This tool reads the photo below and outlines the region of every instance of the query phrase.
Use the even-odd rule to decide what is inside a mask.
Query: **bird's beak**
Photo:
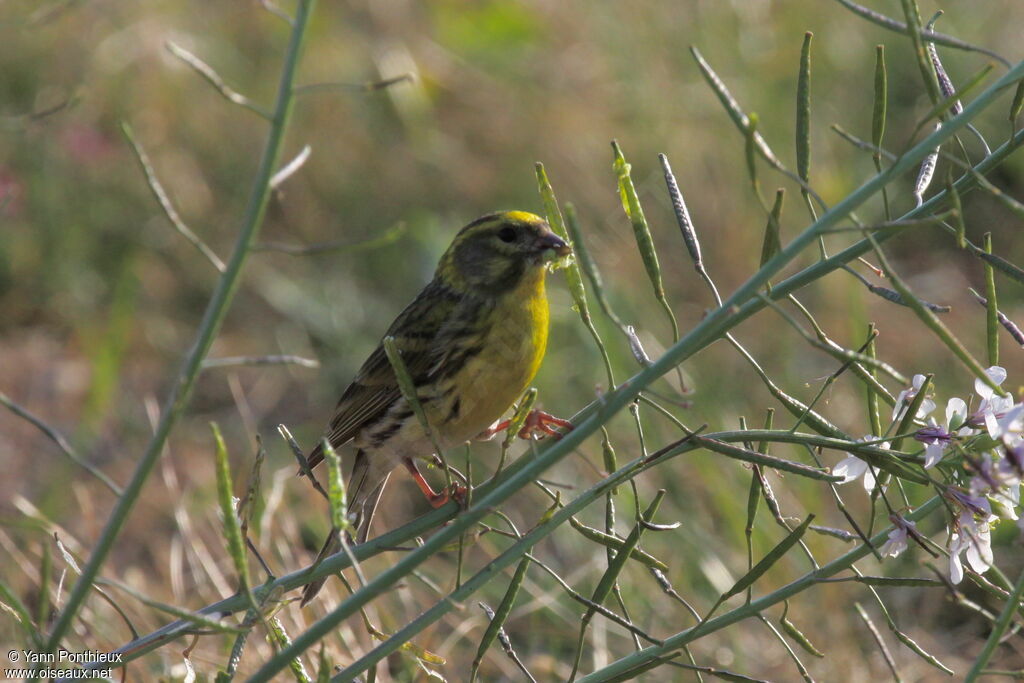
[[[539,236],[535,242],[535,246],[538,252],[542,252],[551,250],[560,257],[566,256],[571,253],[571,249],[565,241],[554,233],[548,232]]]

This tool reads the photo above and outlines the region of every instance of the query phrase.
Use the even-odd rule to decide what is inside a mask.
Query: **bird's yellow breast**
[[[544,268],[537,268],[535,272],[528,272],[516,288],[504,294],[492,312],[479,343],[481,348],[452,379],[453,389],[448,400],[441,403],[437,422],[431,418],[431,424],[438,424],[444,440],[452,444],[461,443],[476,436],[498,419],[524,392],[538,371],[546,350],[549,320],[549,310],[544,287]]]

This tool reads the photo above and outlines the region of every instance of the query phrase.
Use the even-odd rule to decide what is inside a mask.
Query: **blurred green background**
[[[795,87],[802,35],[813,31],[812,186],[833,204],[873,173],[871,158],[829,131],[832,123],[869,138],[875,44],[886,44],[890,89],[887,147],[899,153],[929,104],[907,39],[857,18],[836,2],[751,0],[617,3],[363,0],[318,5],[298,82],[360,84],[411,72],[414,80],[371,92],[340,88],[302,94],[286,141],[286,159],[311,146],[309,162],[274,194],[260,240],[293,244],[367,240],[400,228],[400,237],[380,248],[305,256],[256,252],[211,356],[294,354],[319,359],[322,368],[274,367],[208,370],[104,571],[158,599],[193,608],[232,592],[231,568],[217,531],[209,421],[216,420],[227,434],[239,480],[245,478],[259,432],[266,443],[268,504],[259,542],[280,574],[310,562],[328,525],[323,506],[299,480],[275,426],[287,423],[306,446],[316,439],[339,394],[390,322],[431,276],[437,258],[459,226],[486,212],[510,208],[540,212],[532,164],[543,160],[560,200],[574,202],[614,310],[637,329],[652,357],[671,342],[670,330],[653,297],[616,191],[609,140],[618,139],[629,161],[659,252],[670,301],[685,331],[712,305],[686,254],[662,182],[657,153],[668,154],[701,236],[708,269],[727,293],[757,268],[765,216],[747,178],[742,139],[702,79],[687,48],[698,46],[786,164],[793,167]],[[121,483],[128,479],[180,359],[187,349],[218,273],[168,224],[119,129],[130,123],[185,222],[225,259],[230,252],[267,126],[259,117],[226,101],[166,49],[173,41],[213,66],[230,86],[268,107],[274,94],[288,27],[256,2],[68,2],[6,2],[0,9],[0,187],[8,197],[0,215],[0,390],[65,433],[88,458]],[[2,578],[32,603],[48,530],[85,555],[112,506],[108,491],[65,460],[31,425],[0,411],[0,537]],[[674,586],[702,610],[745,569],[743,536],[748,470],[704,452],[662,466],[638,481],[644,501],[659,487],[670,491],[662,517],[683,522],[681,530],[649,538],[649,549],[670,564]],[[905,373],[937,372],[938,400],[970,394],[971,380],[908,311],[872,296],[851,276],[838,272],[799,296],[835,340],[856,349],[869,321],[879,325],[879,354]],[[908,681],[943,676],[890,637],[869,593],[830,586],[794,602],[790,615],[828,655],[807,665],[824,680],[874,680],[889,670],[851,603],[861,600],[873,615]],[[888,244],[899,270],[922,298],[954,307],[944,320],[978,357],[984,357],[984,314],[965,289],[983,287],[982,268],[946,235],[922,227]],[[599,357],[558,276],[552,278],[552,345],[537,383],[544,408],[567,417],[607,388]],[[741,414],[758,424],[771,399],[745,363],[721,344],[688,361],[692,407],[673,410],[688,424],[734,429]],[[507,628],[522,659],[543,680],[566,675],[579,611],[546,576],[534,572]],[[936,591],[889,590],[883,595],[909,635],[961,674],[985,638],[986,624]],[[739,328],[738,335],[784,389],[809,401],[836,364],[813,351],[776,315],[767,311]],[[798,677],[782,646],[763,625],[746,623],[701,641],[694,651],[700,662],[781,681]],[[1018,60],[1024,4],[989,1],[951,4],[938,29]],[[475,605],[468,605],[417,641],[450,660],[440,671],[451,680],[463,679],[486,621]],[[661,635],[692,624],[639,567],[622,584],[637,623]],[[1019,218],[977,192],[964,199],[971,239],[991,231],[999,255],[1024,261]],[[566,529],[537,549],[583,592],[599,578],[605,553]],[[816,512],[824,525],[845,526],[824,488],[776,477],[776,491],[788,515]],[[855,435],[867,433],[861,386],[845,377],[826,393],[818,409]],[[107,650],[131,639],[109,608],[91,604],[77,646]],[[375,618],[390,632],[437,598],[419,583],[398,590]],[[761,164],[759,185],[766,198],[785,186],[784,242],[809,222],[796,187]],[[395,526],[424,509],[406,477],[396,476],[377,529]],[[584,670],[632,650],[623,630],[596,625]],[[594,482],[601,467],[599,442],[549,474],[554,481]],[[328,642],[336,662],[348,662],[373,644],[356,620]],[[593,306],[620,381],[638,369],[623,338]],[[977,122],[994,148],[1010,133],[1008,96]],[[960,83],[990,60],[982,55],[941,48],[946,69]],[[991,177],[1010,195],[1024,196],[1024,162],[1018,154]],[[624,415],[611,425],[620,460],[640,453],[634,424]],[[225,660],[227,639],[208,638],[193,657],[209,676]],[[179,647],[145,658],[138,670],[181,676]],[[645,443],[652,450],[678,435],[671,425],[644,411]],[[529,526],[547,504],[538,492],[509,506],[515,520]],[[1024,318],[1018,284],[1002,281],[1001,308],[1012,318]],[[1005,338],[1004,361],[1014,393],[1022,381],[1020,351]],[[763,509],[755,538],[761,554],[782,537]],[[1011,528],[996,539],[1009,575],[1020,570]],[[470,566],[481,566],[503,543],[486,535],[470,554]],[[488,679],[517,676],[499,651],[484,660]],[[450,589],[455,561],[446,556],[423,571]],[[423,677],[408,656],[390,659],[390,674],[400,680]],[[494,469],[496,446],[475,446],[478,479]],[[912,206],[909,177],[891,187],[897,215]],[[807,568],[795,556],[765,580],[775,586]],[[921,552],[886,569],[926,576]],[[632,495],[621,493],[619,532],[632,525]],[[841,542],[810,538],[822,559],[842,552]],[[141,631],[167,620],[132,604]],[[866,519],[865,496],[851,484],[845,498]],[[506,585],[499,579],[482,593],[495,606]],[[296,632],[309,619],[292,606],[286,623]],[[2,615],[0,643],[17,638],[8,616]],[[873,8],[898,17],[900,3],[875,1]],[[1016,658],[1002,655],[1001,667],[1024,667],[1018,645]],[[859,212],[868,221],[883,215],[877,202]],[[829,243],[834,251],[854,238],[837,234]],[[966,147],[979,160],[979,143],[967,136]],[[925,18],[941,7],[925,0]],[[247,670],[261,661],[255,645]]]

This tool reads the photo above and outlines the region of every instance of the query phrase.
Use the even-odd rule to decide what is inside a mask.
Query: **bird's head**
[[[526,275],[542,275],[547,262],[559,256],[568,255],[571,251],[565,241],[552,232],[547,222],[533,214],[520,211],[511,211],[491,214],[475,220],[459,232],[439,263],[437,275],[450,285],[487,294],[495,294],[515,288]]]

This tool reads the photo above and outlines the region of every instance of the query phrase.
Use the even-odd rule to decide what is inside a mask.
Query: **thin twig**
[[[310,245],[295,245],[273,242],[258,243],[253,245],[252,252],[267,252],[274,251],[296,256],[315,255],[332,252],[345,251],[358,251],[386,246],[393,243],[406,232],[406,226],[405,222],[399,222],[386,230],[379,236],[356,242],[346,240],[327,242]]]
[[[416,81],[413,73],[404,73],[398,76],[362,83],[326,82],[301,85],[295,88],[296,95],[302,95],[316,92],[337,90],[351,92],[372,92],[384,89],[397,84]]]
[[[63,435],[36,416],[10,399],[5,393],[0,392],[0,403],[16,415],[28,421],[54,442],[65,456],[77,465],[82,467],[98,479],[117,496],[122,496],[122,489],[100,470],[85,460],[67,440]]]
[[[242,356],[211,358],[204,359],[202,363],[202,369],[208,369],[241,366],[292,365],[297,365],[307,368],[320,368],[319,360],[306,358],[300,356],[284,354],[286,355]]]
[[[271,177],[269,184],[272,189],[276,189],[302,167],[308,159],[311,153],[311,147],[307,144],[297,155],[280,170]]]
[[[149,187],[172,226],[202,254],[220,273],[224,273],[226,268],[224,263],[214,251],[184,223],[157,177],[150,161],[143,148],[136,140],[130,126],[126,123],[122,123],[122,130],[132,149],[144,173]]]
[[[249,110],[269,121],[274,121],[274,116],[249,98],[239,93],[228,86],[220,75],[209,65],[187,50],[172,42],[168,42],[166,46],[169,52],[194,70],[224,97],[230,102]]]

